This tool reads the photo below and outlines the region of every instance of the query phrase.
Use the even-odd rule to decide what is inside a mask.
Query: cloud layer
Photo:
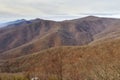
[[[58,19],[60,18],[65,19],[71,17],[71,18],[74,17],[76,18],[76,16],[78,17],[84,15],[82,16],[89,15],[95,15],[108,16],[119,17],[120,9],[119,5],[120,1],[120,0],[0,0],[0,16],[1,20],[0,21],[2,20],[22,18],[26,18],[27,19],[39,17],[39,18],[52,19]]]

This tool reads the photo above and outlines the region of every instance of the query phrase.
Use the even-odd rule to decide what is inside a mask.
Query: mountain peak
[[[99,17],[93,16],[88,16],[81,19],[91,20],[95,20],[100,18]]]
[[[100,17],[94,16],[88,16],[84,17],[72,20],[70,21],[92,21],[100,19]]]

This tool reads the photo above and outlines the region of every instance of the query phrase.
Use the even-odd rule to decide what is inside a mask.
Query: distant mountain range
[[[4,23],[2,23],[1,22],[0,27],[5,27],[9,25],[20,23],[24,21],[25,21],[25,19],[21,19],[21,20],[12,21]]]
[[[60,58],[61,60],[60,54],[62,55],[63,61],[64,67],[63,67],[65,71],[63,74],[65,74],[64,78],[66,78],[66,80],[80,80],[76,78],[79,76],[83,80],[88,80],[89,76],[89,75],[87,75],[92,73],[92,75],[90,75],[91,80],[102,80],[96,78],[100,75],[101,77],[102,72],[98,73],[98,76],[97,72],[101,71],[103,68],[107,67],[111,71],[112,75],[114,71],[114,67],[109,68],[112,66],[118,67],[120,66],[116,63],[119,63],[120,59],[119,53],[120,49],[120,19],[108,18],[99,17],[91,16],[87,16],[87,17],[71,20],[67,20],[59,22],[47,20],[37,19],[27,21],[25,20],[20,20],[13,22],[8,23],[5,27],[1,28],[0,29],[0,51],[1,67],[6,66],[6,65],[10,67],[8,71],[15,72],[29,71],[33,72],[29,69],[31,69],[35,68],[41,72],[43,72],[45,76],[50,76],[44,72],[48,69],[52,70],[47,72],[52,76],[59,75],[61,74],[54,73],[54,68],[56,71],[59,66],[58,66],[60,63],[58,59]],[[70,76],[75,74],[70,74],[71,72],[69,71],[73,70],[73,66],[77,67],[79,71],[75,73],[77,73],[76,77],[72,76],[73,78],[74,79],[69,79],[69,75]],[[89,70],[89,66],[91,70],[91,73],[87,73],[86,70]],[[94,73],[97,77],[92,77]],[[93,67],[98,67],[97,69]],[[83,69],[83,72],[80,71]],[[116,70],[115,74],[117,74]],[[59,57],[55,57],[58,56],[59,54]],[[103,73],[105,74],[104,70]],[[114,77],[116,76],[111,75]]]

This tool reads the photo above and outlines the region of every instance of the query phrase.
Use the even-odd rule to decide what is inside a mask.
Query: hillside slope
[[[40,79],[47,79],[66,80],[106,80],[119,80],[120,78],[120,39],[116,39],[116,40],[94,45],[78,47],[59,47],[53,48],[39,52],[29,55],[13,59],[8,60],[5,64],[5,65],[2,69],[3,71],[14,72],[18,72],[27,71],[31,76],[34,75],[39,76]]]

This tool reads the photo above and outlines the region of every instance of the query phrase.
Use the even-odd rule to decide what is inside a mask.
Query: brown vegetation
[[[26,56],[15,59],[9,60],[8,59],[7,63],[9,67],[9,72],[20,72],[25,71],[31,75],[31,76],[35,75],[39,77],[40,79],[45,80],[84,80],[119,80],[120,78],[120,58],[119,54],[120,50],[120,43],[119,45],[120,40],[118,39],[119,40],[112,41],[105,43],[97,44],[92,46],[74,47],[62,47],[54,48],[43,51]],[[5,64],[6,66],[6,63]]]

